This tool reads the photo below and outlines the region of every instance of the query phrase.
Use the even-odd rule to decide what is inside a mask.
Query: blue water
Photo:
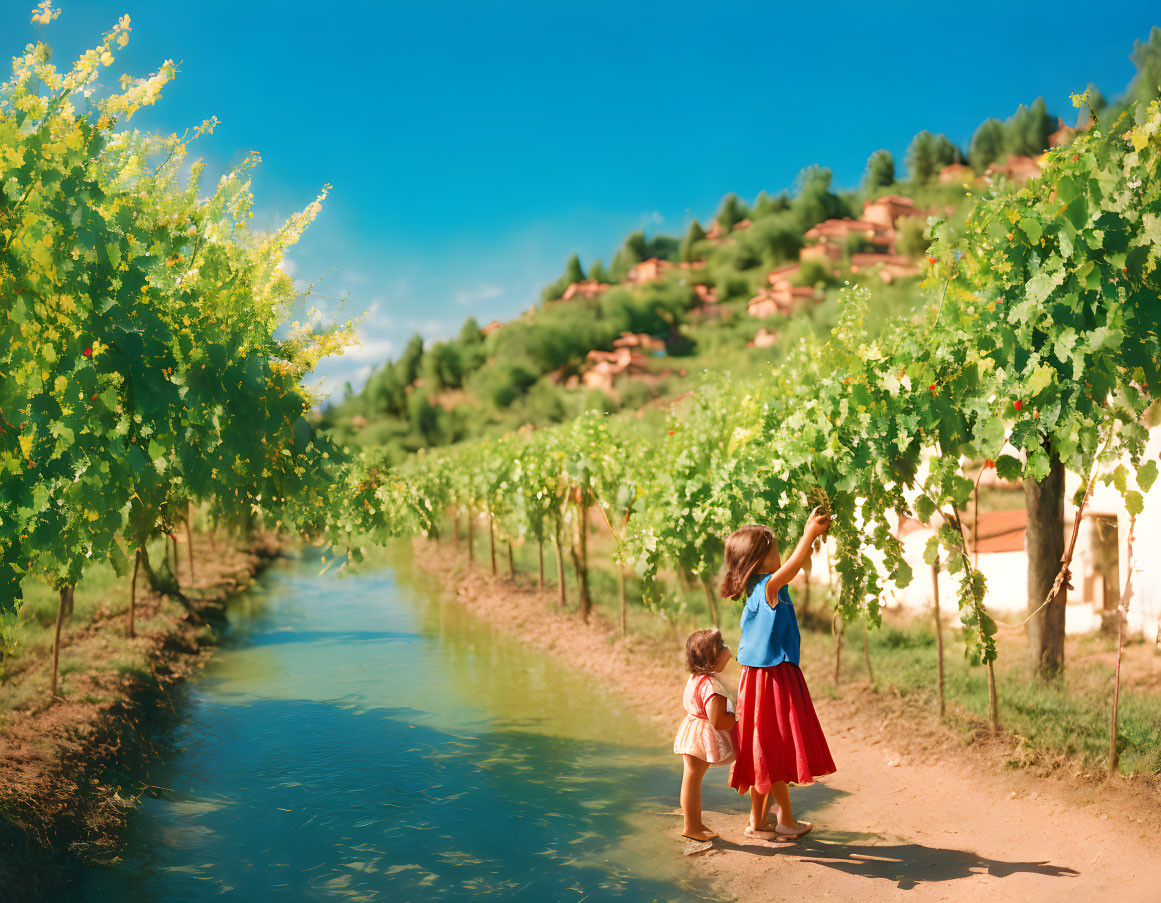
[[[692,877],[670,835],[681,769],[655,728],[634,720],[617,700],[586,677],[475,619],[414,571],[408,550],[397,550],[388,565],[352,577],[320,572],[319,552],[307,549],[300,560],[279,563],[231,606],[224,644],[192,687],[160,760],[127,782],[126,791],[143,794],[131,821],[124,860],[113,867],[74,867],[59,901],[337,900],[392,901],[454,900],[488,895],[507,900],[702,900],[713,896]]]

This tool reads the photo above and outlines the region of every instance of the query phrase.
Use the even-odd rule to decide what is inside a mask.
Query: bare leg
[[[754,830],[765,831],[771,830],[766,821],[770,800],[770,794],[761,794],[752,787],[750,791],[751,801],[750,827]]]
[[[796,835],[806,833],[813,826],[807,822],[797,822],[794,817],[787,782],[777,782],[772,785],[770,794],[774,799],[778,815],[777,828],[781,834]]]
[[[683,835],[695,839],[709,840],[712,835],[704,825],[702,821],[701,796],[701,785],[702,779],[709,766],[708,763],[691,755],[683,755],[684,767],[680,798],[684,819]]]

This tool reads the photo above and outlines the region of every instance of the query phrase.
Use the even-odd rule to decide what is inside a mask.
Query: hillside
[[[399,359],[376,367],[362,388],[323,410],[319,424],[345,443],[383,448],[394,461],[421,447],[451,444],[465,437],[566,420],[587,409],[634,410],[682,392],[704,370],[728,369],[739,375],[760,370],[806,333],[823,334],[833,325],[836,296],[846,282],[875,288],[877,319],[909,314],[918,301],[932,225],[940,220],[957,229],[973,196],[1014,189],[1039,171],[1038,157],[1048,148],[1068,143],[1075,132],[1038,100],[1002,121],[990,118],[978,127],[966,152],[944,136],[921,131],[909,145],[905,178],[898,178],[892,154],[881,149],[870,156],[862,186],[853,192],[834,189],[830,169],[813,165],[802,171],[792,192],[760,193],[751,204],[727,194],[706,230],[694,219],[683,237],[630,233],[607,266],[597,259],[585,267],[574,253],[559,278],[543,290],[541,302],[510,322],[481,325],[469,317],[454,340],[429,343],[414,335]],[[1092,98],[1096,110],[1105,106],[1099,95]]]

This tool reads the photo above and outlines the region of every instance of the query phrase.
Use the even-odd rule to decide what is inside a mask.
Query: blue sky
[[[681,234],[693,215],[707,221],[723,194],[733,190],[745,198],[791,186],[800,169],[815,162],[830,166],[840,187],[857,186],[869,154],[882,146],[894,152],[899,170],[906,146],[918,129],[941,131],[965,146],[978,122],[1044,95],[1051,111],[1073,117],[1067,94],[1092,80],[1109,98],[1121,93],[1134,71],[1128,54],[1160,19],[1155,2],[962,4],[860,3],[512,2],[327,3],[122,0],[57,0],[64,14],[46,29],[28,24],[32,0],[0,0],[0,51],[13,56],[31,39],[46,39],[63,66],[127,12],[134,22],[124,68],[140,76],[172,57],[182,70],[158,107],[134,119],[135,126],[178,132],[215,114],[222,124],[199,148],[214,176],[256,149],[264,161],[254,181],[259,223],[273,223],[308,203],[325,183],[334,187],[322,214],[291,256],[298,280],[312,280],[334,267],[317,288],[332,296],[351,295],[337,315],[364,319],[361,347],[322,368],[326,388],[361,382],[371,366],[398,352],[412,331],[436,339],[456,333],[465,317],[508,319],[537,301],[539,287],[557,277],[569,252],[608,263],[624,235],[635,228]]]

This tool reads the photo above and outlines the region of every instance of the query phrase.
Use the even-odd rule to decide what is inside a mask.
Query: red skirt
[[[737,701],[738,750],[728,783],[740,793],[748,793],[752,788],[762,795],[768,793],[774,782],[809,784],[817,777],[833,774],[836,768],[817,717],[801,670],[793,663],[786,662],[766,669],[743,666]]]

